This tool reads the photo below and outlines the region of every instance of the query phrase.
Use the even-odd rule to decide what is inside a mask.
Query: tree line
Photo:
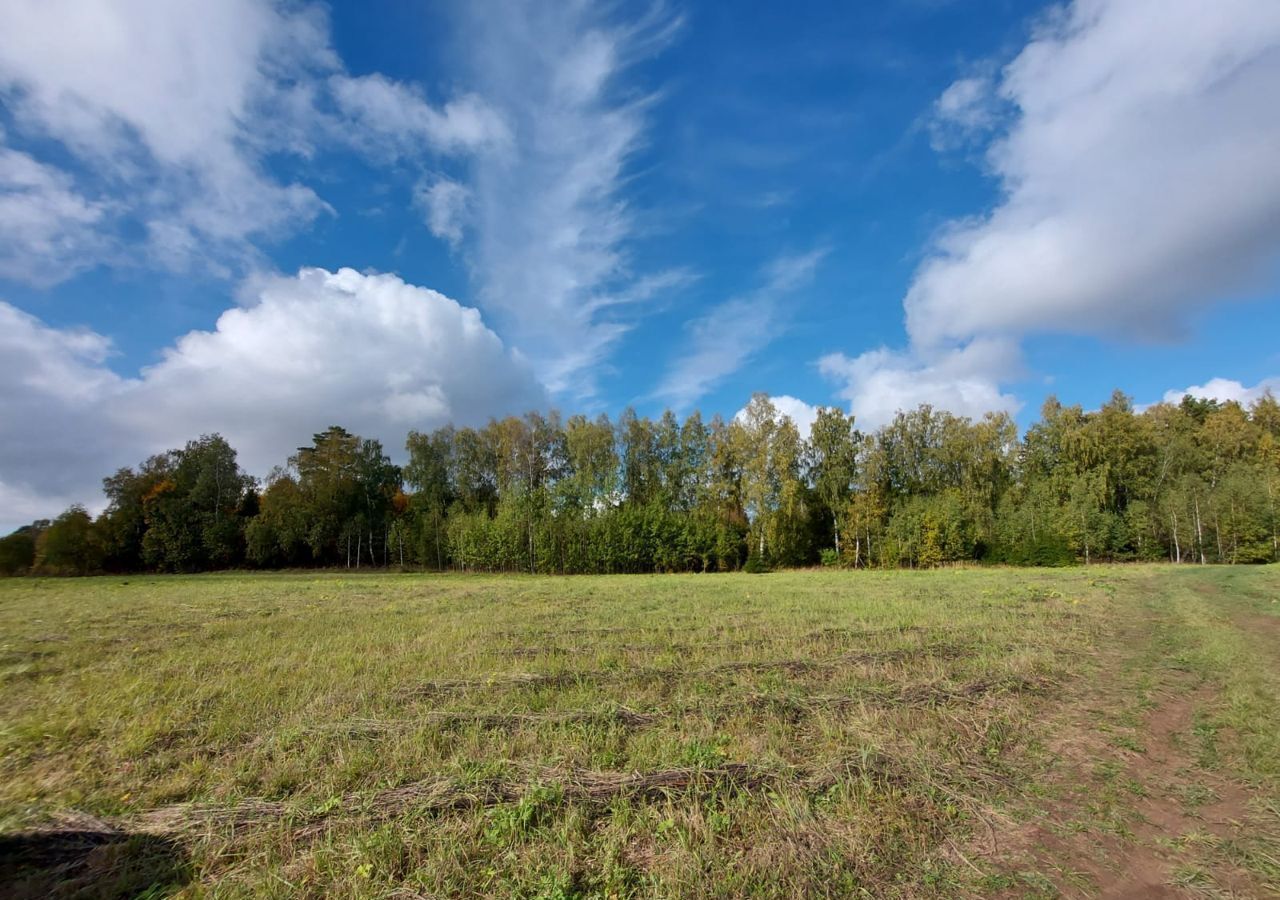
[[[243,567],[404,567],[496,572],[599,573],[754,570],[818,564],[865,568],[930,567],[961,561],[1030,565],[1066,565],[1106,560],[1167,560],[1177,563],[1254,563],[1280,560],[1280,405],[1269,393],[1248,407],[1188,397],[1139,411],[1118,391],[1096,412],[1050,400],[1022,437],[1008,414],[989,414],[977,422],[923,405],[864,435],[839,408],[821,408],[807,438],[760,393],[733,420],[667,413],[655,420],[626,411],[617,420],[535,413],[491,421],[484,428],[446,428],[408,434],[406,465],[394,465],[381,444],[334,426],[314,437],[260,483],[240,470],[234,449],[219,435],[208,435],[103,479],[108,506],[96,519],[78,505],[51,521],[34,522],[0,540],[0,573],[12,575],[150,571],[187,572]]]

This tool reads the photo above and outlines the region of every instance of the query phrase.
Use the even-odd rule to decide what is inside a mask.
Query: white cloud
[[[779,414],[793,422],[802,438],[807,440],[810,435],[812,426],[818,415],[819,407],[811,405],[800,399],[787,395],[771,395],[769,399]],[[742,407],[733,417],[739,421],[745,421],[746,407]]]
[[[98,494],[98,480],[119,464],[128,439],[115,424],[106,421],[104,404],[118,395],[125,383],[105,365],[113,349],[110,340],[92,331],[50,328],[35,318],[0,301],[0,369],[6,373],[4,389],[0,391],[0,532],[37,517],[51,517],[73,500],[88,501]]]
[[[1247,407],[1261,398],[1268,392],[1280,398],[1280,377],[1265,378],[1252,386],[1245,386],[1239,381],[1217,377],[1210,380],[1205,385],[1192,385],[1180,390],[1168,390],[1163,397],[1163,403],[1178,404],[1186,394],[1201,399],[1212,399],[1221,402],[1233,401]]]
[[[479,313],[429,289],[413,286],[394,276],[306,269],[293,278],[279,277],[259,282],[257,302],[225,311],[211,332],[189,332],[136,378],[120,378],[105,365],[112,348],[108,339],[91,332],[54,329],[6,304],[0,303],[0,359],[18,389],[0,392],[0,499],[29,513],[38,498],[47,498],[45,513],[56,513],[69,497],[92,501],[104,474],[207,432],[219,431],[236,447],[247,470],[261,476],[316,432],[334,423],[382,441],[387,450],[398,457],[408,430],[430,428],[452,421],[462,424],[541,406],[547,398],[528,366],[485,326]],[[19,517],[6,506],[0,519],[15,525]]]
[[[267,5],[249,0],[227,0],[214,4],[160,0],[15,0],[5,4],[0,20],[5,32],[24,39],[5,41],[0,52],[0,64],[9,97],[21,117],[80,150],[110,160],[130,144],[129,130],[135,131],[147,150],[163,163],[184,164],[228,155],[237,132],[237,118],[248,112],[252,92],[262,73],[262,52],[278,31],[298,25]]]
[[[949,223],[917,270],[904,300],[910,349],[903,353],[875,352],[827,366],[831,375],[848,380],[845,394],[879,417],[901,398],[971,413],[983,404],[1009,408],[998,387],[1017,373],[983,365],[952,380],[955,362],[986,341],[1014,341],[1033,333],[1072,333],[1122,340],[1158,340],[1182,336],[1191,314],[1219,302],[1250,295],[1274,285],[1280,240],[1280,116],[1274,115],[1276,86],[1280,83],[1280,4],[1266,0],[1077,0],[1049,16],[984,97],[982,79],[964,78],[951,86],[934,108],[945,123],[969,130],[991,126],[998,103],[1011,111],[1006,126],[986,152],[991,174],[999,181],[1002,199],[985,215]]]
[[[742,296],[725,301],[687,324],[689,336],[686,346],[668,368],[652,397],[668,401],[678,410],[685,409],[747,363],[776,337],[782,324],[782,309],[780,301],[809,284],[827,251],[819,249],[804,254],[779,257],[764,270],[760,287]]]
[[[350,74],[331,46],[323,4],[269,0],[18,0],[0,5],[0,33],[22,35],[22,40],[0,42],[0,100],[14,117],[13,151],[33,155],[54,139],[73,161],[36,154],[44,181],[0,194],[0,237],[17,235],[0,253],[0,275],[50,285],[96,264],[135,268],[206,269],[225,278],[270,267],[261,246],[289,236],[333,209],[304,181],[286,175],[319,153],[352,148],[380,164],[407,168],[421,179],[414,198],[433,234],[467,252],[485,312],[508,328],[517,344],[536,351],[534,364],[554,389],[589,395],[594,385],[584,370],[601,360],[658,289],[671,290],[689,279],[685,271],[635,273],[629,249],[641,226],[622,196],[655,97],[630,91],[623,78],[636,62],[668,45],[680,20],[657,10],[637,21],[618,22],[614,10],[587,3],[456,7],[465,68],[456,74],[462,88],[433,104],[420,87],[382,74]]]
[[[36,143],[52,137],[75,158],[74,182],[70,166],[0,207],[0,234],[20,230],[24,219],[40,218],[40,227],[25,240],[22,266],[6,265],[0,275],[51,284],[97,262],[182,270],[204,266],[223,276],[263,266],[259,244],[289,235],[331,209],[309,185],[292,182],[270,164],[275,158],[310,159],[318,149],[354,148],[380,160],[463,154],[506,143],[506,124],[479,98],[465,93],[432,107],[417,89],[377,74],[352,77],[329,45],[328,23],[322,5],[258,0],[14,0],[0,5],[0,32],[23,38],[0,42],[0,100],[14,113],[15,133]],[[84,200],[87,185],[106,203]],[[139,253],[137,232],[146,234],[145,253]]]
[[[307,186],[278,183],[263,170],[254,132],[275,121],[292,82],[338,63],[327,45],[323,21],[312,9],[286,10],[262,0],[227,0],[215,4],[169,0],[16,0],[0,5],[0,32],[23,38],[0,42],[0,95],[12,111],[20,132],[60,140],[114,200],[113,212],[143,225],[154,240],[152,259],[172,268],[186,268],[206,255],[252,256],[249,241],[305,223],[327,207]],[[44,267],[39,280],[52,281],[68,274],[56,253],[31,260]]]
[[[971,139],[995,125],[997,114],[997,99],[994,94],[991,79],[984,76],[973,76],[959,79],[950,85],[935,102],[932,117],[929,121],[931,143],[935,150],[944,151]]]
[[[595,387],[588,371],[629,328],[635,302],[648,296],[629,266],[628,246],[638,232],[636,216],[622,196],[630,162],[642,144],[651,96],[628,93],[621,78],[635,62],[667,45],[678,22],[658,13],[640,22],[615,24],[587,3],[536,4],[464,4],[460,30],[476,87],[510,127],[511,144],[483,148],[470,164],[468,185],[473,195],[475,243],[470,254],[483,306],[508,326],[516,343],[529,350],[544,381],[554,390],[589,395]]]
[[[468,224],[471,199],[471,192],[464,186],[442,175],[424,180],[419,184],[415,194],[415,203],[425,215],[428,227],[432,234],[446,241],[454,248],[459,247],[464,235],[464,229]]]
[[[526,365],[507,351],[500,339],[484,325],[479,312],[428,289],[407,284],[393,275],[364,275],[351,270],[306,269],[295,278],[273,278],[261,285],[257,304],[225,311],[212,332],[193,332],[180,339],[158,364],[144,370],[131,398],[129,420],[151,434],[166,433],[160,442],[167,445],[203,430],[218,429],[244,453],[246,464],[256,472],[281,459],[282,450],[333,422],[382,439],[396,452],[410,427],[432,427],[449,421],[475,423],[494,413],[519,410],[540,404],[544,396]]]
[[[844,383],[839,395],[849,403],[860,428],[872,431],[890,422],[898,411],[909,410],[926,403],[955,414],[977,418],[989,411],[1015,412],[1022,406],[1016,398],[999,390],[998,381],[1019,369],[1020,363],[1017,347],[1008,341],[976,340],[966,346],[934,357],[931,361],[923,362],[907,353],[899,353],[883,348],[851,358],[838,353],[823,357],[819,362],[820,371],[833,380]]]
[[[330,85],[335,101],[347,120],[344,126],[352,129],[351,140],[393,155],[420,155],[426,147],[449,153],[478,150],[486,147],[500,150],[510,142],[509,130],[497,112],[475,95],[466,95],[450,100],[440,109],[433,108],[414,87],[393,81],[379,74],[357,77],[339,75],[331,78]]]
[[[51,279],[50,264],[62,273],[73,273],[88,265],[97,254],[99,241],[94,228],[104,215],[103,204],[80,195],[75,189],[71,178],[62,171],[39,162],[29,155],[3,146],[0,133],[0,276],[37,283],[46,283]]]
[[[1280,233],[1280,118],[1274,114],[1276,84],[1280,84],[1280,6],[1270,0],[1079,0],[1051,21],[1003,72],[998,91],[1018,112],[1013,126],[989,151],[989,161],[1006,197],[990,214],[978,220],[953,223],[916,274],[905,301],[909,334],[926,346],[993,332],[1020,334],[1044,329],[1127,338],[1163,338],[1180,331],[1184,313],[1262,286],[1273,276]]]

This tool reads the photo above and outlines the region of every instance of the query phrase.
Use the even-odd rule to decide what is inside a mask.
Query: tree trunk
[[[437,566],[438,570],[443,570],[440,528],[439,510],[434,510],[435,528],[435,539],[437,554]]]
[[[1266,480],[1268,499],[1268,505],[1271,512],[1272,533],[1273,545],[1273,560],[1276,559],[1280,550],[1280,534],[1277,533],[1277,521],[1274,491],[1272,481],[1268,478]]]
[[[362,552],[362,534],[358,532],[357,539],[356,569],[358,570],[360,567]]]
[[[1201,519],[1198,501],[1198,494],[1194,498],[1195,520],[1197,543],[1200,560],[1201,565],[1206,563],[1204,548]]]
[[[833,523],[835,547],[837,558],[838,559],[841,551],[840,542],[839,517],[833,514]]]
[[[1238,560],[1238,540],[1239,530],[1236,515],[1236,508],[1233,500],[1231,507],[1232,543],[1232,557],[1231,562],[1234,566]]]
[[[1172,521],[1172,533],[1174,545],[1175,557],[1174,561],[1177,563],[1181,562],[1180,546],[1178,536],[1178,528],[1176,512],[1171,513]]]

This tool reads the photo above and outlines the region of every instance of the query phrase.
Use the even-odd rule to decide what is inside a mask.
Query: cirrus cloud
[[[628,205],[624,192],[633,159],[643,146],[654,94],[635,91],[622,83],[625,72],[671,43],[682,22],[658,7],[638,20],[619,21],[609,5],[586,3],[541,4],[509,0],[497,4],[460,6],[459,30],[467,44],[467,60],[477,89],[510,127],[510,143],[487,145],[470,160],[463,184],[469,200],[465,212],[475,241],[467,248],[483,308],[509,329],[512,339],[529,349],[538,372],[553,391],[588,397],[597,390],[592,370],[628,331],[657,287],[668,290],[690,279],[681,268],[637,274],[631,266],[630,247],[641,230],[637,211]],[[450,241],[464,233],[454,216],[456,192],[427,197],[433,229]]]

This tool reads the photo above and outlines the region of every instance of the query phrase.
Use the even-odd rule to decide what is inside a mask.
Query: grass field
[[[0,886],[17,896],[426,896],[1273,896],[1280,884],[1280,568],[1150,567],[873,573],[794,572],[755,576],[482,577],[327,573],[0,581]]]

